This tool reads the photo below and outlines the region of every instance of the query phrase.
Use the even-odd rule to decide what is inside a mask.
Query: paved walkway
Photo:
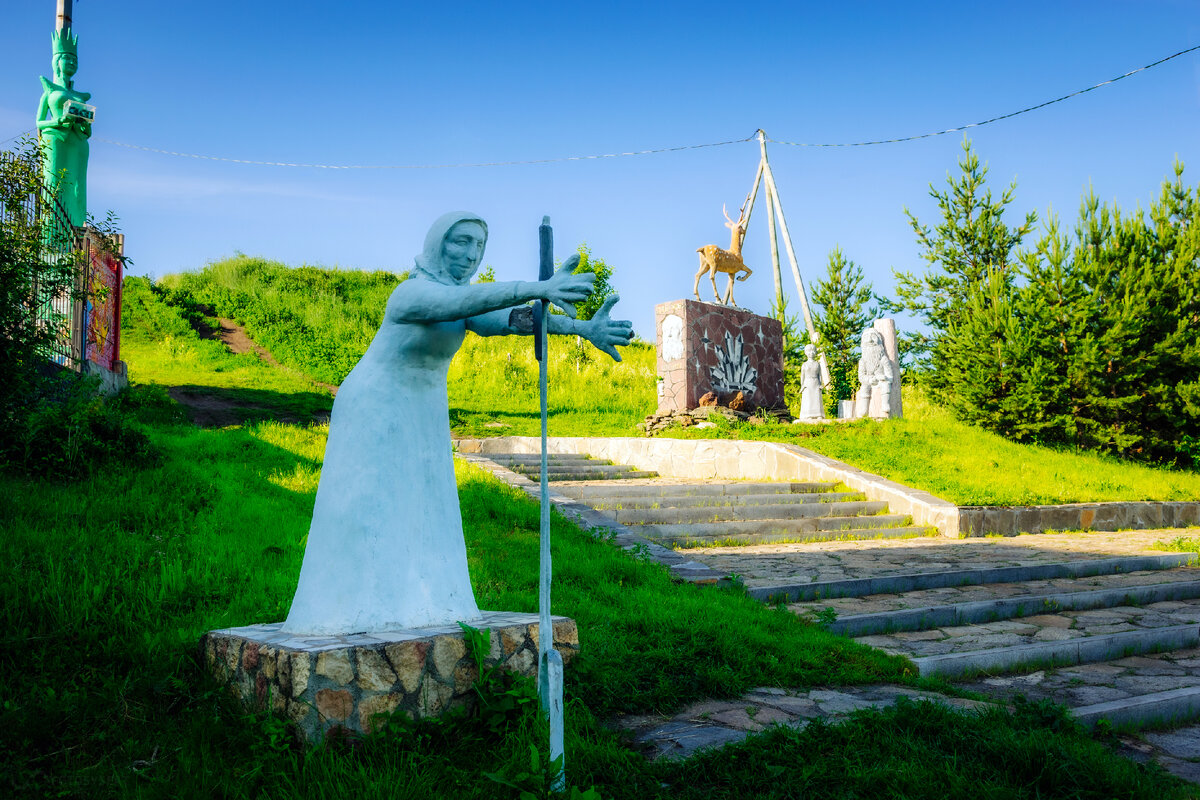
[[[839,541],[689,549],[681,553],[718,571],[739,574],[748,587],[767,586],[785,582],[818,582],[904,574],[1040,564],[1128,555],[1162,553],[1151,549],[1155,543],[1176,538],[1186,531],[1164,530],[1023,535],[1012,537],[953,539],[938,536],[891,540]]]

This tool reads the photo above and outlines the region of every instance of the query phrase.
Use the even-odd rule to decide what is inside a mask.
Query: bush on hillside
[[[50,347],[64,335],[60,326],[46,322],[46,310],[51,303],[74,298],[74,281],[79,262],[78,254],[69,250],[68,237],[56,236],[43,212],[26,213],[32,198],[39,203],[44,194],[41,183],[41,155],[35,142],[27,142],[14,153],[0,152],[0,337],[0,358],[0,468],[20,474],[72,478],[85,475],[110,462],[143,462],[154,459],[154,451],[145,435],[135,425],[120,401],[114,402],[97,395],[97,382],[55,365],[49,359]],[[101,224],[102,233],[110,233],[111,224]]]

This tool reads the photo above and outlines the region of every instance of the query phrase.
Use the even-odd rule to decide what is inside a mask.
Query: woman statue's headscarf
[[[478,261],[472,271],[461,278],[455,278],[449,269],[442,263],[442,249],[445,238],[451,229],[460,222],[474,222],[481,226],[484,232],[484,246],[488,231],[486,222],[475,213],[458,211],[444,214],[434,221],[425,238],[423,252],[415,258],[415,272],[421,273],[435,282],[452,285],[467,285],[477,270],[482,261],[483,249],[481,248]]]

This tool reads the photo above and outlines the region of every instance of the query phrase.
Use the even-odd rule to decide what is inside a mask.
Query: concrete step
[[[856,597],[884,594],[897,594],[919,590],[999,583],[1009,583],[1062,578],[1076,578],[1146,570],[1164,570],[1197,563],[1198,555],[1193,553],[1166,553],[1161,555],[1135,556],[1040,564],[912,573],[829,581],[803,581],[774,583],[749,589],[750,595],[764,600],[770,597],[784,597],[789,603],[823,598]]]
[[[1200,625],[1188,624],[1113,633],[1060,641],[1051,641],[911,658],[921,676],[959,677],[980,674],[996,674],[1021,670],[1099,662],[1136,655],[1200,646]]]
[[[620,480],[658,478],[657,472],[630,470],[616,472],[570,472],[550,471],[547,475],[547,481],[553,482],[594,481],[609,480],[613,481]],[[530,480],[539,481],[541,476],[539,471],[524,473]]]
[[[602,511],[649,509],[683,509],[702,508],[713,509],[723,507],[748,507],[865,500],[865,495],[857,492],[814,492],[810,493],[746,495],[735,496],[725,495],[708,497],[702,496],[622,497],[594,500],[589,504]]]
[[[739,482],[670,483],[666,482],[635,486],[610,485],[562,487],[559,491],[563,494],[585,502],[600,498],[607,499],[622,497],[632,498],[693,497],[705,498],[726,496],[731,497],[772,494],[809,493],[833,490],[835,483],[791,482]]]
[[[887,503],[882,501],[862,501],[825,502],[767,505],[729,505],[713,507],[639,509],[619,509],[606,512],[619,523],[631,525],[692,523],[696,524],[738,521],[768,521],[772,522],[820,517],[863,515],[875,515],[887,510]]]
[[[1093,727],[1103,719],[1118,729],[1124,729],[1166,725],[1200,718],[1200,686],[1186,687],[1113,700],[1074,708],[1071,713],[1086,727]]]
[[[656,541],[664,545],[681,548],[701,548],[786,543],[806,543],[839,540],[852,540],[919,537],[926,534],[926,529],[912,526],[885,526],[881,527],[830,530],[814,529],[759,533],[730,533],[718,536],[700,537],[690,536],[684,533],[672,535]]]
[[[637,471],[634,467],[599,461],[582,462],[565,464],[560,464],[552,462],[548,463],[548,471],[552,473],[565,474],[603,474]],[[514,464],[509,467],[514,471],[526,475],[540,473],[540,464],[534,463],[532,464]]]
[[[525,464],[540,465],[541,459],[541,453],[524,454],[510,453],[489,453],[484,456],[497,463],[506,464]],[[549,462],[557,464],[585,463],[611,463],[611,462],[594,459],[584,454],[556,454],[552,453],[547,455]]]
[[[1014,619],[980,620],[972,624],[940,625],[935,617],[928,618],[924,626],[915,630],[859,636],[856,641],[912,658],[922,674],[951,676],[1037,669],[1050,666],[1110,660],[1136,654],[1200,646],[1200,595],[1193,581],[1156,586],[1132,587],[1096,592],[1063,593],[1055,599],[1083,606],[1073,611],[1044,605],[1034,614]],[[964,604],[964,611],[987,611],[977,604]],[[1139,593],[1148,601],[1145,605],[1134,605]]]
[[[1080,589],[1050,594],[1037,594],[934,606],[914,607],[882,612],[841,616],[827,627],[831,632],[853,637],[907,631],[917,631],[975,624],[1073,610],[1089,610],[1122,606],[1139,606],[1158,602],[1186,600],[1200,598],[1200,580],[1190,579],[1176,582],[1114,587],[1095,590]],[[1000,584],[996,586],[1008,588],[1010,584]],[[1194,577],[1196,570],[1187,569]],[[820,604],[804,604],[809,607]]]
[[[811,509],[811,515],[803,518],[780,520],[741,520],[707,523],[678,523],[648,524],[639,526],[638,531],[647,537],[656,540],[686,538],[699,539],[727,537],[732,535],[763,534],[773,534],[783,536],[808,532],[878,527],[891,527],[903,525],[908,518],[900,515],[877,514],[869,516],[842,516],[839,506],[855,504],[814,504],[800,507]]]

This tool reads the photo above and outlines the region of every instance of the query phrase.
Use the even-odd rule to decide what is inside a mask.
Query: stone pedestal
[[[473,702],[472,684],[479,674],[461,628],[452,626],[333,636],[297,636],[280,632],[281,623],[211,631],[200,640],[205,666],[250,708],[275,710],[294,723],[307,741],[314,744],[332,730],[362,734],[372,731],[376,714],[404,711],[414,718],[433,717]],[[499,665],[501,669],[530,677],[536,677],[539,630],[537,613],[482,612],[482,618],[465,622],[473,628],[490,631],[490,650],[484,666]],[[570,618],[557,616],[553,618],[554,647],[568,663],[579,650],[577,624]]]
[[[700,398],[712,391],[722,404],[742,392],[747,411],[758,409],[785,410],[782,327],[779,321],[741,309],[690,300],[678,300],[656,305],[658,392],[658,414],[698,408]]]

